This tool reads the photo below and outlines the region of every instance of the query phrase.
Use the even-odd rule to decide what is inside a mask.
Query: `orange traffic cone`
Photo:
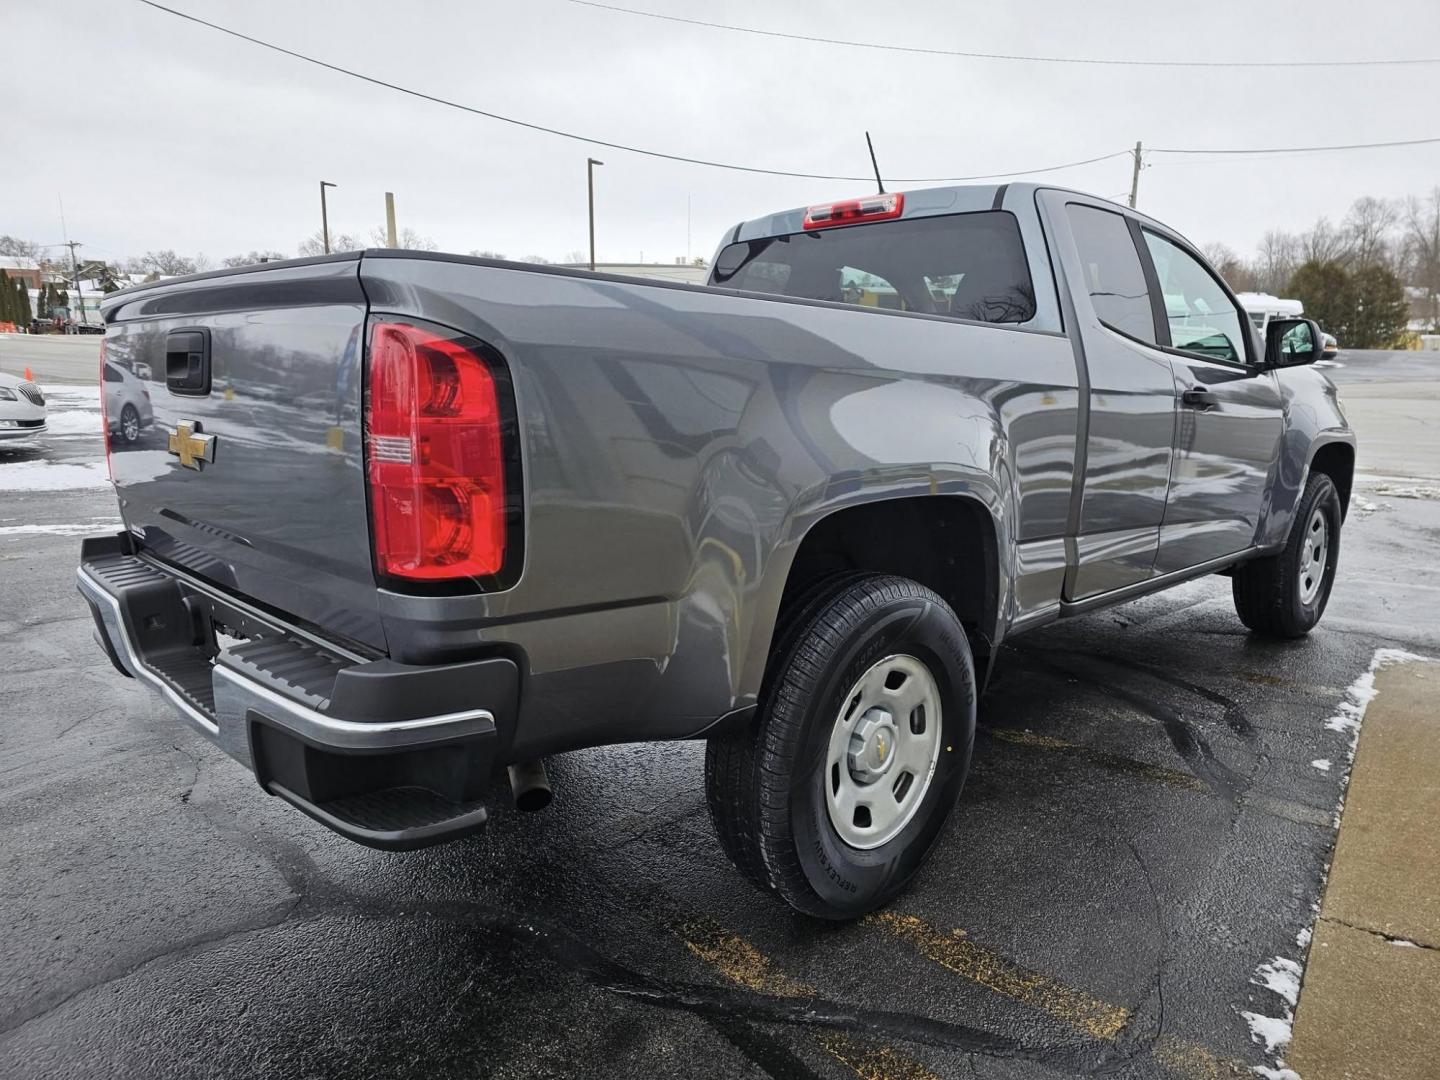
[[[30,368],[27,366],[25,369],[25,380],[28,382],[33,382],[33,376]]]

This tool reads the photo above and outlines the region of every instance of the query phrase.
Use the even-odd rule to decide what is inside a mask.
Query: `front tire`
[[[1259,635],[1284,639],[1302,638],[1318,623],[1327,605],[1338,564],[1341,523],[1341,506],[1338,493],[1329,475],[1312,472],[1299,502],[1285,548],[1277,555],[1250,561],[1235,568],[1232,578],[1232,592],[1237,612],[1243,624]]]
[[[707,802],[723,847],[740,870],[762,889],[774,891],[800,912],[827,919],[854,919],[888,902],[903,889],[927,857],[959,795],[968,772],[975,730],[976,688],[973,663],[963,627],[941,597],[910,579],[867,573],[830,583],[798,604],[777,638],[754,726],[747,732],[710,740],[706,760]]]

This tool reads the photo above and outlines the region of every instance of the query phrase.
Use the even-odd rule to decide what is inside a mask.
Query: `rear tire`
[[[1235,568],[1232,578],[1232,592],[1237,612],[1243,624],[1259,635],[1290,640],[1304,636],[1319,622],[1327,604],[1338,564],[1341,524],[1341,505],[1336,488],[1328,474],[1311,473],[1297,508],[1285,548],[1277,555],[1250,561]]]
[[[960,793],[969,768],[975,729],[976,684],[969,645],[957,617],[937,594],[910,580],[890,575],[862,574],[827,583],[795,604],[776,638],[755,724],[748,732],[709,740],[706,759],[707,802],[723,848],[746,878],[808,915],[831,919],[854,919],[886,903],[903,889],[927,857]]]

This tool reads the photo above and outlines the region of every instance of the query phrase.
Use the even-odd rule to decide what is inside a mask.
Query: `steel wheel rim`
[[[139,426],[138,415],[128,407],[122,417],[123,433],[127,442],[134,442],[139,436]]]
[[[832,730],[822,778],[831,825],[845,844],[864,851],[877,848],[893,839],[914,819],[933,779],[940,753],[942,722],[939,688],[927,665],[912,656],[896,653],[875,663],[859,677],[844,698]]]
[[[1329,551],[1328,524],[1323,509],[1316,507],[1307,523],[1300,553],[1300,566],[1298,572],[1298,591],[1301,602],[1307,605],[1313,603],[1318,596],[1324,580]]]

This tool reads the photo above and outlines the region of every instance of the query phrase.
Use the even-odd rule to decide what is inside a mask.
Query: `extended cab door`
[[[1146,273],[1128,218],[1104,202],[1067,192],[1043,191],[1038,196],[1074,308],[1070,333],[1079,335],[1088,373],[1088,426],[1083,429],[1083,487],[1077,486],[1069,531],[1073,538],[1064,598],[1078,600],[1147,580],[1153,573],[1169,485],[1176,410],[1175,382],[1170,359],[1161,349]]]
[[[1131,222],[1139,236],[1161,339],[1173,369],[1177,402],[1173,463],[1155,565],[1157,575],[1179,570],[1246,549],[1255,542],[1283,427],[1281,398],[1274,373],[1261,369],[1263,355],[1243,308],[1203,260],[1178,237],[1143,223]]]

